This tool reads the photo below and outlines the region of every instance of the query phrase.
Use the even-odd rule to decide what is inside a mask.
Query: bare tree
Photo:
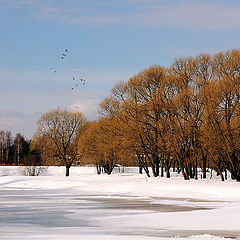
[[[5,138],[5,131],[1,130],[0,133],[0,161],[3,162],[4,162],[4,152]]]
[[[14,160],[15,164],[19,164],[21,159],[21,155],[20,157],[22,150],[23,146],[23,142],[25,141],[24,137],[19,133],[17,133],[15,138],[14,141]]]
[[[5,137],[6,135],[6,162],[8,163],[9,162],[10,148],[12,144],[12,140],[13,142],[12,138],[11,133],[10,131],[7,131]]]
[[[39,119],[37,123],[38,127],[38,132],[39,136],[46,136],[51,143],[56,147],[57,156],[66,167],[66,176],[69,176],[69,170],[73,163],[80,158],[80,155],[78,154],[77,141],[78,134],[80,130],[84,125],[86,121],[82,113],[78,112],[71,112],[67,110],[62,110],[58,108],[46,113]]]

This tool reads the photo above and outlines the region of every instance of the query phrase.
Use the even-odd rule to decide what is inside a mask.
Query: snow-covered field
[[[59,239],[70,240],[75,239],[134,240],[175,239],[199,239],[203,240],[210,239],[240,239],[240,183],[230,180],[222,182],[217,178],[197,181],[193,180],[185,181],[181,177],[163,178],[153,178],[147,179],[145,175],[138,174],[136,168],[129,168],[123,173],[116,172],[112,175],[97,175],[94,168],[86,167],[71,167],[69,178],[64,177],[64,167],[50,167],[45,176],[32,177],[20,175],[19,167],[0,167],[0,239]]]

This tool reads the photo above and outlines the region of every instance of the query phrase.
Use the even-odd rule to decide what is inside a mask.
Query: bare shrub
[[[21,175],[26,176],[41,176],[46,174],[48,170],[48,167],[42,166],[22,166],[24,167],[19,167],[19,172],[20,170]]]

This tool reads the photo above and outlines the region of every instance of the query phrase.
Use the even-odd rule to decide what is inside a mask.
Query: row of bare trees
[[[40,164],[41,159],[39,155],[37,155],[37,153],[33,151],[32,153],[30,150],[30,141],[25,139],[20,133],[19,133],[15,135],[17,136],[13,137],[10,131],[8,131],[0,130],[0,164],[5,165],[12,165],[12,164],[16,165],[20,165],[34,161]]]
[[[111,93],[99,106],[100,120],[92,122],[87,122],[81,113],[72,113],[66,110],[54,110],[42,116],[38,123],[38,131],[32,142],[32,147],[39,150],[43,159],[47,162],[55,161],[63,162],[66,167],[66,175],[69,176],[69,169],[75,161],[79,161],[83,164],[96,164],[98,173],[105,172],[110,174],[117,163],[126,166],[139,166],[140,172],[144,170],[148,176],[165,176],[170,177],[170,168],[176,169],[187,180],[191,178],[199,179],[199,169],[203,170],[201,177],[206,178],[207,169],[215,170],[223,180],[225,171],[229,171],[233,179],[240,181],[240,50],[225,51],[212,56],[205,54],[195,57],[179,58],[168,68],[156,65],[149,68],[133,76],[126,82],[120,82],[116,84]]]

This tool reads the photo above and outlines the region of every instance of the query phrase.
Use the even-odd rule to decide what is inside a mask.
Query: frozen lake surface
[[[193,180],[187,182],[178,177],[173,177],[172,179],[152,178],[147,180],[144,176],[138,174],[132,169],[127,173],[116,173],[112,176],[102,175],[96,175],[94,168],[73,168],[70,178],[64,178],[64,168],[53,167],[49,168],[48,176],[33,177],[17,176],[18,170],[12,167],[0,167],[0,239],[114,239],[130,239],[181,239],[240,239],[240,198],[239,183],[229,181],[222,183],[219,179],[209,180],[201,180],[197,182]]]

